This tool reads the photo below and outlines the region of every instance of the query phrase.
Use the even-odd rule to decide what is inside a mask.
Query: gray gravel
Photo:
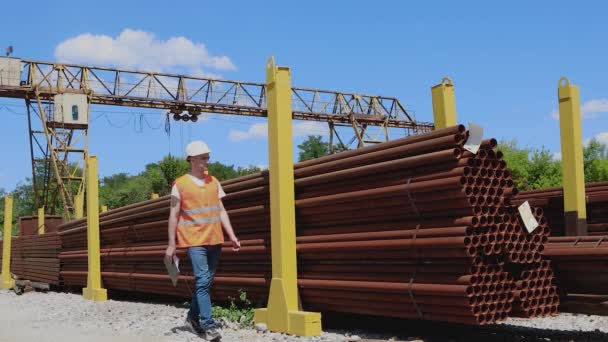
[[[508,318],[503,324],[525,327],[534,328],[567,331],[592,331],[597,330],[608,333],[608,316],[586,315],[582,314],[560,313],[559,315],[551,317],[530,319],[520,318]]]
[[[44,293],[32,292],[19,296],[10,291],[0,290],[0,341],[72,342],[95,341],[144,341],[148,342],[165,341],[201,341],[201,338],[186,330],[184,320],[187,310],[173,305],[109,300],[105,302],[97,303],[85,300],[82,296],[76,294],[52,292]],[[360,340],[358,336],[354,336],[332,332],[324,332],[322,336],[311,338],[300,338],[277,333],[259,332],[254,329],[240,329],[236,324],[228,323],[222,330],[222,341],[348,341]]]
[[[29,341],[44,342],[123,341],[127,342],[186,341],[202,341],[199,337],[186,330],[183,322],[188,308],[174,305],[110,300],[100,303],[91,302],[76,294],[51,292],[45,293],[33,292],[18,296],[11,291],[0,291],[0,342]],[[302,338],[264,331],[263,327],[243,329],[234,323],[226,322],[222,332],[222,341],[328,341],[391,340],[391,335],[354,329],[348,332],[332,330],[325,332],[320,337]],[[599,330],[608,333],[608,317],[570,314],[565,313],[551,318],[525,319],[511,318],[503,324],[534,328],[575,331],[590,331]],[[400,340],[421,341],[415,337],[402,338]]]

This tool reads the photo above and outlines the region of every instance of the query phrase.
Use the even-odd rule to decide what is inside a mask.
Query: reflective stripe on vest
[[[204,218],[192,220],[187,220],[181,221],[180,220],[179,225],[196,225],[207,224],[221,221],[220,216],[213,216],[215,217]]]
[[[209,206],[211,207],[193,208],[195,209],[183,210],[182,209],[181,214],[190,215],[206,213],[214,211],[218,211],[218,213],[221,209],[220,206]]]

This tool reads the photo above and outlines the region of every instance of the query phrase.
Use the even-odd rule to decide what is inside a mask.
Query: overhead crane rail
[[[265,117],[267,113],[266,106],[266,84],[262,83],[235,81],[172,74],[49,62],[26,60],[21,60],[23,73],[28,76],[17,86],[8,86],[0,85],[0,97],[31,99],[37,96],[51,101],[54,95],[62,93],[90,93],[90,104],[112,105],[170,110],[175,113],[187,112],[195,116],[201,113],[216,113]],[[317,121],[351,125],[354,119],[360,125],[382,126],[408,129],[410,134],[416,134],[433,130],[434,126],[429,122],[417,122],[412,115],[400,102],[397,98],[317,89],[292,87],[293,119]]]

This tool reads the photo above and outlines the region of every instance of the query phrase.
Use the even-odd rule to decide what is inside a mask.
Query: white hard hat
[[[202,141],[198,140],[192,142],[187,145],[186,152],[186,156],[188,157],[195,156],[203,154],[210,153],[211,151],[206,143]]]

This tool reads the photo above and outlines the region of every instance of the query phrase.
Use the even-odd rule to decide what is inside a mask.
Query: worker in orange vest
[[[195,333],[209,340],[215,341],[221,338],[217,325],[211,315],[211,304],[209,292],[219,259],[224,236],[222,232],[223,228],[232,245],[233,250],[238,251],[240,247],[240,243],[233,230],[227,213],[221,199],[226,195],[216,177],[208,175],[208,166],[211,150],[203,141],[193,141],[187,146],[186,151],[187,160],[190,164],[190,172],[176,179],[173,185],[171,195],[171,204],[168,228],[169,243],[165,257],[172,260],[176,252],[176,247],[188,248],[188,255],[191,261],[196,288],[186,320],[186,325]]]

